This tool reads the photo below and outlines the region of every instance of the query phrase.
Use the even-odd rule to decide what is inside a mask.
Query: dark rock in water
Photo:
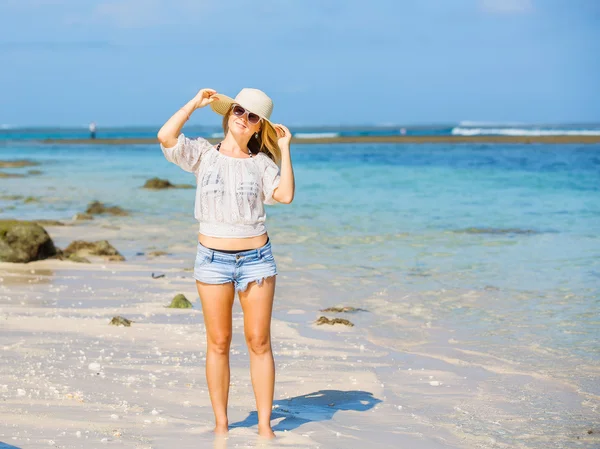
[[[44,228],[38,224],[33,222],[13,220],[0,220],[0,261],[16,263],[26,263],[37,260],[42,260],[56,256],[57,250],[52,240]]]
[[[26,175],[21,174],[17,174],[11,173],[0,172],[0,178],[22,178],[26,176]]]
[[[32,203],[36,203],[40,202],[39,198],[33,196],[29,196],[25,198],[24,201],[25,204]]]
[[[117,216],[126,216],[130,214],[123,209],[117,206],[106,207],[104,204],[98,201],[94,201],[88,205],[86,212],[87,214],[96,215],[107,214]]]
[[[330,319],[326,317],[322,316],[316,321],[316,325],[329,324],[329,325],[342,324],[351,327],[355,326],[354,325],[353,323],[346,319],[336,318]]]
[[[19,168],[29,166],[36,166],[41,165],[37,162],[36,162],[28,160],[16,160],[8,161],[4,160],[6,161],[0,161],[0,168]]]
[[[143,188],[152,189],[165,189],[175,187],[167,180],[160,179],[155,177],[148,180],[146,182],[143,187]]]
[[[175,185],[171,183],[167,180],[155,177],[147,180],[143,188],[155,190],[163,189],[178,188],[194,188],[194,185],[185,184]]]
[[[75,254],[69,254],[67,258],[67,260],[69,260],[78,263],[92,263],[86,258],[82,257]]]
[[[130,320],[120,316],[114,316],[109,323],[111,325],[120,326],[120,325],[128,327],[130,327],[133,321]]]
[[[149,258],[150,257],[155,257],[162,256],[170,254],[164,251],[152,251],[148,253]]]
[[[91,214],[85,213],[77,213],[73,218],[74,221],[80,221],[93,220],[93,216]]]
[[[482,228],[473,227],[469,228],[453,231],[457,233],[478,234],[501,235],[514,234],[521,235],[525,235],[538,234],[538,232],[533,230],[514,228]]]
[[[499,291],[500,289],[498,287],[490,285],[486,285],[484,288],[484,290],[489,291]]]
[[[30,175],[38,175],[43,174],[43,172],[39,170],[28,170],[27,174],[28,173]]]
[[[194,306],[187,299],[183,294],[177,294],[173,299],[171,303],[168,307],[169,308],[191,308]]]
[[[160,274],[154,275],[156,274],[152,273],[151,276],[153,279],[157,279],[165,277],[165,274]]]
[[[344,307],[331,307],[324,309],[319,310],[322,312],[347,313],[352,313],[362,311],[368,311],[364,309],[346,306]]]
[[[68,247],[63,250],[66,257],[70,257],[71,254],[75,254],[79,256],[90,254],[90,255],[105,256],[112,261],[124,261],[125,259],[109,242],[105,240],[94,242],[79,241],[73,241]]]

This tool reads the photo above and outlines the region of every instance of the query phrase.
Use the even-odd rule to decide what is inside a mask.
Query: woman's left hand
[[[290,143],[292,136],[292,134],[288,128],[281,124],[275,124],[274,127],[277,133],[278,137],[278,144],[280,148],[286,147],[289,148]]]

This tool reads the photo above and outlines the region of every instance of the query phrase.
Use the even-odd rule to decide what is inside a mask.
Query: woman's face
[[[248,123],[248,113],[244,114],[240,117],[236,116],[233,112],[230,112],[228,123],[229,130],[235,135],[240,136],[245,136],[249,139],[256,133],[261,130],[261,122],[254,124]]]

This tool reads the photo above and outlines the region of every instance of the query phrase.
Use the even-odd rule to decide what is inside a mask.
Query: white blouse
[[[199,232],[205,236],[232,238],[244,238],[262,235],[266,232],[264,204],[274,204],[273,191],[278,187],[280,180],[280,171],[275,162],[262,152],[249,158],[236,158],[222,154],[210,142],[202,138],[190,139],[180,133],[176,146],[166,149],[161,143],[161,149],[167,160],[179,166],[184,170],[195,174],[197,184],[195,200],[195,217],[199,222]]]

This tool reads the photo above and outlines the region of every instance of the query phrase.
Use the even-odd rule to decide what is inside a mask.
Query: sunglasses
[[[243,117],[246,113],[247,115],[247,122],[254,125],[260,122],[261,118],[256,114],[248,111],[241,106],[236,104],[237,105],[234,105],[232,110],[233,114],[237,117]]]

